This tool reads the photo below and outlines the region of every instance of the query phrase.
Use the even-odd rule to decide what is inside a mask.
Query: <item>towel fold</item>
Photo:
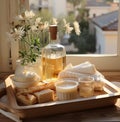
[[[73,66],[70,64],[62,71],[59,73],[58,78],[61,79],[69,80],[73,80],[77,81],[79,77],[88,76],[92,76],[96,79],[100,77],[105,77],[99,72],[98,72],[94,64],[91,63],[87,61],[88,62],[84,62],[78,65],[74,66]]]
[[[73,72],[85,74],[89,74],[92,75],[96,73],[96,69],[94,64],[91,64],[91,63],[87,61],[87,62],[82,63],[80,64],[67,69],[66,68],[66,72],[67,70]]]

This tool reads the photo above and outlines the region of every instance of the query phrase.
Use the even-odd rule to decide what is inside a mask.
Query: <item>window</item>
[[[117,53],[115,54],[100,54],[102,55],[96,54],[82,54],[80,55],[76,54],[72,55],[72,54],[67,55],[67,63],[72,63],[74,65],[78,64],[85,61],[89,61],[96,65],[96,67],[100,70],[120,70],[120,64],[119,66],[120,58],[120,35],[118,34],[117,51]],[[5,35],[5,34],[8,28],[8,27],[7,23],[8,25],[7,19],[9,19],[9,16],[8,17],[8,18],[3,17],[3,21],[0,21],[0,25],[2,25],[4,22],[4,20],[7,24],[3,24],[5,25],[0,27],[4,28],[6,28],[2,30],[2,33],[0,35],[0,68],[0,72],[3,72],[10,71],[9,62],[10,57],[9,56],[9,44],[4,41],[6,40]],[[5,4],[6,6],[6,1],[8,2],[8,0],[4,0],[5,1],[1,4],[0,5],[1,10],[0,15],[2,15],[3,10],[6,8]],[[52,2],[56,1],[54,0],[47,0],[51,3],[48,5],[51,9]],[[9,13],[10,12],[8,9],[8,13],[6,12],[4,13],[9,15]],[[15,53],[15,46],[14,45],[13,49]],[[11,7],[12,5],[13,4],[9,4],[12,9],[14,7]],[[118,23],[119,26],[118,27],[120,27],[120,21]],[[66,0],[60,0],[64,2]],[[120,28],[118,30],[118,32],[120,32]],[[17,12],[17,10],[16,10],[13,12]],[[119,16],[118,18],[120,19],[120,14]],[[100,51],[101,49],[103,47],[100,47]],[[120,13],[120,9],[119,8],[119,13]],[[10,3],[11,1],[9,0],[9,1]],[[5,8],[3,9],[3,7],[5,7]],[[3,34],[4,36],[1,35],[2,34]],[[14,60],[13,58],[12,60]],[[60,14],[60,11],[59,12]]]
[[[75,64],[80,64],[78,63],[88,60],[86,61],[90,61],[96,65],[98,69],[103,70],[107,70],[105,69],[110,70],[120,70],[120,64],[119,66],[120,56],[120,34],[118,33],[117,49],[116,52],[118,53],[114,54],[104,54],[100,55],[96,54],[92,55],[91,54],[83,55],[69,55],[68,58],[69,60],[66,61],[71,61],[72,59],[72,63]],[[119,15],[119,21],[118,28],[119,26],[120,27],[120,14]],[[119,28],[118,31],[119,33],[120,29],[120,28]],[[119,14],[120,12],[120,10],[119,8]]]
[[[75,64],[73,65],[78,64],[84,61],[90,61],[96,65],[98,69],[103,70],[119,70],[120,68],[119,62],[120,60],[120,42],[118,41],[116,45],[117,45],[116,52],[117,53],[110,54],[112,53],[108,54],[104,53],[99,55],[100,54],[83,54],[79,55],[75,54],[73,55],[71,54],[67,55],[67,63],[71,63]],[[100,6],[96,7],[94,11],[89,11],[91,12],[90,15],[91,13],[90,17],[91,16],[96,13],[93,13],[96,11],[97,11],[96,14],[97,17],[98,14],[102,14],[103,12],[100,8],[101,11],[98,11],[98,7]],[[74,8],[71,4],[69,4],[65,6],[68,6],[68,10],[70,11],[70,14]],[[106,7],[103,7],[104,10],[104,13],[107,12],[108,8],[109,8],[107,4]],[[99,48],[98,47],[98,52],[100,53],[102,49],[100,44],[98,44]],[[56,8],[60,9],[59,8],[58,6],[57,8],[57,4],[59,6],[55,1],[56,0],[52,0],[53,4],[54,2],[54,7],[56,3]],[[96,0],[91,0],[90,4],[89,2],[88,4],[92,5],[91,4]],[[118,36],[118,40],[120,40],[120,38],[118,34],[116,33]],[[53,12],[53,13],[56,17],[56,13]],[[90,7],[88,7],[88,10],[90,10]],[[65,1],[62,3],[66,4]],[[104,4],[100,2],[99,4]],[[119,8],[114,8],[115,10]],[[57,12],[60,13],[60,10]],[[63,13],[66,13],[67,9],[66,11]],[[120,25],[119,23],[119,27],[120,29]],[[100,34],[97,36],[101,36]],[[51,6],[49,7],[52,7],[52,3]],[[77,5],[76,8],[78,7]],[[52,11],[51,8],[50,10]],[[120,9],[119,12],[120,14]],[[65,45],[67,46],[66,43]],[[118,31],[119,33],[119,30]]]
[[[70,54],[86,54],[90,53],[95,54],[117,54],[117,47],[118,27],[118,3],[107,0],[99,0],[101,1],[95,0],[80,0],[76,1],[68,0],[62,0],[58,2],[55,1],[57,0],[39,0],[41,1],[40,5],[41,5],[41,11],[44,11],[45,8],[44,3],[48,3],[47,4],[46,8],[51,12],[53,16],[57,17],[59,22],[59,18],[65,16],[64,18],[67,18],[69,21],[74,20],[72,21],[76,20],[79,22],[81,31],[81,35],[80,36],[76,36],[74,33],[69,37],[65,35],[60,37],[60,41],[66,48],[67,53]],[[29,5],[30,3],[30,7],[33,2],[35,7],[36,5],[36,10],[39,10],[38,6],[39,6],[37,3],[32,0],[30,0]],[[100,51],[98,47],[102,47]]]

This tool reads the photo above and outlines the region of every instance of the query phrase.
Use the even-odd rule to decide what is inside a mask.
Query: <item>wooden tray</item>
[[[33,105],[25,106],[21,106],[17,103],[15,95],[11,78],[10,77],[12,76],[9,76],[5,81],[7,92],[9,102],[11,106],[12,107],[22,112],[24,114],[20,117],[23,118],[37,117],[57,114],[71,112],[83,110],[94,108],[102,107],[107,106],[114,105],[118,97],[120,97],[120,88],[119,88],[107,80],[106,79],[102,79],[103,82],[105,82],[104,93],[100,94],[95,94],[97,95],[92,97],[86,98],[80,98],[72,100],[62,101],[58,101],[46,103],[37,104]]]

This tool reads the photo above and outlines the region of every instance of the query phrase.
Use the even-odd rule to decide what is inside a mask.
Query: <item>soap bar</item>
[[[39,103],[42,103],[52,101],[54,100],[54,91],[50,89],[46,89],[38,92],[35,92],[34,94],[37,98]]]
[[[27,95],[21,94],[19,95],[15,95],[17,96],[17,100],[21,103],[25,105],[32,105],[38,102],[37,101],[37,100],[35,96],[31,94],[25,94]]]

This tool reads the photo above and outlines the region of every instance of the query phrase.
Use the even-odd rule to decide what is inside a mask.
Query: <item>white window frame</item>
[[[99,55],[93,54],[95,55],[71,55],[67,56],[67,64],[72,63],[74,65],[76,65],[86,61],[88,61],[94,64],[95,64],[96,68],[101,71],[120,71],[120,55],[116,54],[118,55],[101,55],[97,54]]]

